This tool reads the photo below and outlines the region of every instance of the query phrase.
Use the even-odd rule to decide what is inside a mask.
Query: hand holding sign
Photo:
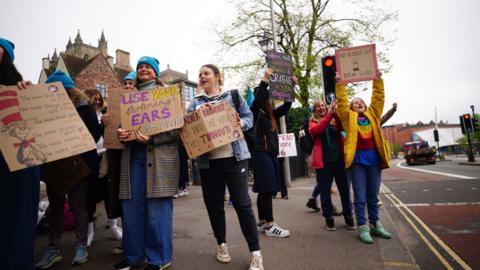
[[[379,79],[377,71],[378,69],[375,44],[361,46],[339,49],[335,50],[336,66],[337,70],[340,76],[339,82],[346,83]]]

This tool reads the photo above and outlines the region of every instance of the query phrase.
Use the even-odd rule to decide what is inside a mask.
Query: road
[[[383,175],[383,182],[386,187],[382,196],[382,200],[393,219],[405,244],[407,245],[421,269],[480,269],[480,250],[477,245],[480,241],[480,166],[471,166],[458,164],[465,160],[453,158],[448,161],[437,162],[437,165],[407,166],[403,161],[392,161],[392,168],[385,171]]]

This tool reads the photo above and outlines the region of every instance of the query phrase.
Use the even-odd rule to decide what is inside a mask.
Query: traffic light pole
[[[475,157],[474,155],[472,146],[470,137],[470,133],[468,132],[467,131],[468,146],[469,144],[468,154],[467,152],[468,156],[468,162],[475,162]]]

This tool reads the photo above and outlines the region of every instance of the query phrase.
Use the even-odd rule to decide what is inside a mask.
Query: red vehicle
[[[420,164],[435,164],[436,162],[435,154],[436,150],[429,146],[427,142],[413,141],[415,142],[408,142],[403,145],[403,149],[405,154],[406,163],[409,165]]]

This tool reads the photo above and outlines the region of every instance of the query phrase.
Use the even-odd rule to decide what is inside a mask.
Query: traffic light
[[[336,71],[335,56],[326,56],[321,59],[322,69],[324,92],[326,103],[328,104],[332,103],[336,96],[335,95],[335,89],[336,79],[335,81]]]
[[[434,129],[434,138],[435,142],[439,142],[439,133],[437,129]]]
[[[464,114],[460,116],[460,122],[463,134],[469,133],[473,133],[474,131],[473,123],[472,118],[470,114]]]
[[[480,120],[475,118],[475,117],[476,116],[472,117],[473,125],[474,132],[480,132]]]

